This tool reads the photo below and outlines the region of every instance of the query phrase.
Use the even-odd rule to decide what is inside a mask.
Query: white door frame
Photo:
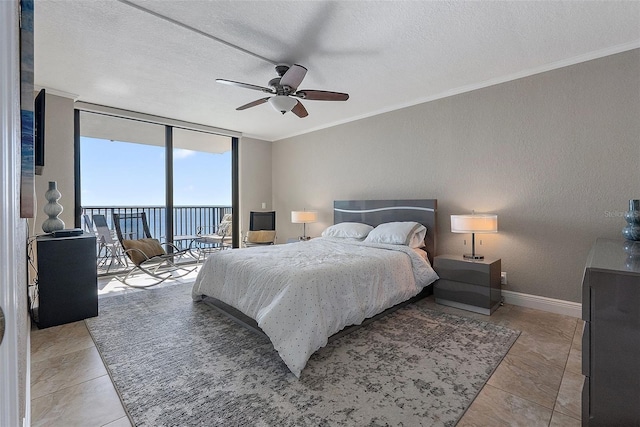
[[[26,292],[20,272],[19,262],[25,262],[26,254],[20,255],[18,248],[23,248],[25,244],[17,244],[20,235],[19,228],[25,222],[19,218],[20,129],[20,103],[18,15],[18,0],[0,1],[0,130],[2,137],[0,149],[0,303],[5,315],[5,333],[0,348],[0,426],[19,426],[29,422],[27,413],[23,420],[20,403],[24,403],[25,411],[29,411],[28,402],[20,402],[21,396],[28,401],[29,385],[21,393],[18,334],[26,328],[19,326],[19,310],[26,310],[19,303],[19,292]]]

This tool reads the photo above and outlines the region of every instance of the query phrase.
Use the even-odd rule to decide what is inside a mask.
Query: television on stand
[[[45,109],[46,93],[45,89],[41,89],[35,99],[34,104],[34,152],[35,174],[38,175],[42,175],[45,158]]]

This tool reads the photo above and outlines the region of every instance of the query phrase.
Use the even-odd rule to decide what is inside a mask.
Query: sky
[[[81,137],[81,199],[83,207],[108,206],[163,206],[165,202],[165,163],[164,147],[91,138]],[[179,149],[174,149],[174,206],[231,206],[231,151],[218,154]]]

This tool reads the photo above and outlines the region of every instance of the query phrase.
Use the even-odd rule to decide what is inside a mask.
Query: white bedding
[[[438,278],[428,262],[413,249],[400,245],[375,244],[329,238],[317,238],[310,241],[216,252],[207,259],[199,272],[192,291],[193,300],[199,300],[204,295],[210,296],[236,308],[255,320],[271,341],[282,359],[294,375],[298,378],[312,353],[326,345],[328,337],[349,325],[356,324],[418,294],[423,288]]]

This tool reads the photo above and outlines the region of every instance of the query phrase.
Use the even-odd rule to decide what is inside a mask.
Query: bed
[[[415,297],[436,280],[437,276],[430,265],[435,253],[436,199],[421,200],[334,201],[334,224],[325,231],[324,236],[307,241],[278,245],[217,252],[207,258],[199,272],[192,291],[193,301],[205,301],[246,325],[267,335],[285,364],[295,376],[299,377],[310,356],[328,343],[328,339],[351,325],[358,325]],[[398,226],[413,227],[402,238],[407,238],[406,245],[389,241],[389,229],[393,230],[390,237],[395,238]],[[424,248],[415,249],[417,237]],[[358,234],[366,226],[368,231]],[[426,233],[420,234],[421,229],[426,229]]]

